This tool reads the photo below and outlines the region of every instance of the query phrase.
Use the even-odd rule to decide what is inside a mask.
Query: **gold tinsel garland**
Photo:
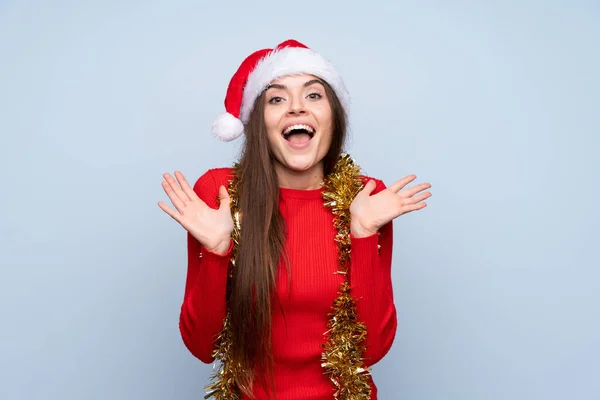
[[[345,276],[345,280],[341,285],[333,305],[333,311],[329,315],[330,319],[327,325],[328,341],[323,345],[322,366],[336,388],[333,398],[343,400],[369,400],[371,391],[368,368],[364,368],[362,356],[365,350],[363,343],[367,333],[366,326],[358,320],[355,303],[350,291],[349,278],[349,270],[351,246],[350,239],[350,206],[355,197],[363,187],[363,183],[360,177],[360,169],[347,154],[343,154],[331,173],[325,179],[325,189],[323,193],[325,207],[330,208],[334,216],[334,225],[337,231],[335,239],[338,245],[339,255],[339,266],[338,273]]]
[[[221,331],[215,340],[217,345],[212,354],[215,362],[219,361],[219,366],[217,370],[211,378],[212,382],[205,387],[207,394],[203,397],[207,399],[214,396],[215,400],[237,400],[241,399],[241,394],[236,382],[236,377],[241,376],[241,367],[231,361],[232,334],[230,328],[230,321],[229,300],[231,289],[233,273],[233,269],[241,235],[241,216],[239,206],[239,181],[238,177],[239,171],[239,166],[236,162],[232,172],[233,178],[228,187],[228,194],[230,198],[230,207],[234,226],[232,232],[231,237],[233,241],[233,247],[229,266],[227,284],[227,300],[228,310],[223,322],[223,326]]]
[[[362,356],[365,350],[362,344],[366,337],[366,326],[358,320],[354,300],[351,295],[349,282],[350,244],[350,206],[355,197],[364,186],[360,176],[360,169],[348,154],[342,154],[331,173],[325,178],[323,194],[324,206],[330,209],[334,216],[333,222],[337,232],[335,239],[338,246],[339,267],[337,273],[342,274],[345,278],[338,291],[338,296],[333,304],[327,325],[327,340],[323,346],[322,366],[335,387],[334,399],[345,400],[369,400],[371,393],[369,368],[364,367]],[[219,368],[212,378],[213,382],[205,388],[208,392],[204,399],[214,396],[216,400],[237,400],[242,397],[236,383],[236,377],[241,375],[242,371],[230,362],[231,336],[228,311],[221,331],[217,338],[218,344],[212,355],[221,362]],[[240,237],[241,221],[238,200],[238,164],[233,169],[233,179],[228,190],[231,201],[231,209],[234,225],[232,236],[234,244],[231,260],[231,269],[235,264],[235,257]],[[228,284],[228,298],[229,298],[232,270],[230,269]]]

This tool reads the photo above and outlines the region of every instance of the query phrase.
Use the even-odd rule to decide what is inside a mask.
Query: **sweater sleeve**
[[[215,344],[214,340],[216,335],[220,332],[226,312],[226,286],[229,261],[233,245],[232,240],[227,254],[219,255],[208,250],[198,241],[191,234],[187,233],[187,242],[188,264],[183,303],[180,312],[179,327],[183,342],[190,352],[204,363],[211,363],[214,359],[211,354]],[[194,191],[209,207],[218,208],[218,188],[213,174],[209,171],[200,177],[194,186]]]
[[[367,367],[378,362],[387,354],[393,343],[397,326],[396,309],[394,304],[391,271],[393,243],[393,222],[391,221],[379,229],[378,233],[367,237],[357,238],[351,235],[351,267],[350,274],[352,294],[356,301],[358,317],[367,327],[366,349],[364,356]],[[374,194],[384,189],[385,185],[378,180]]]

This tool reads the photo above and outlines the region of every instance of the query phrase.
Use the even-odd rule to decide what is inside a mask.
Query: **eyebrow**
[[[270,84],[266,87],[265,91],[269,89],[286,89],[286,86],[281,84]],[[319,79],[313,79],[304,83],[303,87],[307,87],[316,83],[323,85],[323,82]]]

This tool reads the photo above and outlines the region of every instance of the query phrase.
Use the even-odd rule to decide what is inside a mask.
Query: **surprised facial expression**
[[[304,74],[284,77],[273,81],[266,90],[265,97],[264,117],[269,143],[277,164],[275,169],[291,173],[313,173],[322,171],[322,161],[328,152],[332,141],[333,128],[332,111],[327,94],[321,80],[311,75]]]

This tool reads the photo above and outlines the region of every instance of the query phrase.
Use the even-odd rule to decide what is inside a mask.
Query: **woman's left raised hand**
[[[351,233],[356,237],[365,237],[375,234],[381,227],[397,217],[410,212],[422,209],[428,205],[423,201],[431,196],[430,192],[419,193],[431,187],[430,183],[424,183],[408,188],[402,189],[408,184],[417,178],[415,175],[410,175],[401,179],[385,189],[373,195],[370,195],[376,187],[376,181],[370,180],[360,192],[356,196],[350,207],[351,219]]]

